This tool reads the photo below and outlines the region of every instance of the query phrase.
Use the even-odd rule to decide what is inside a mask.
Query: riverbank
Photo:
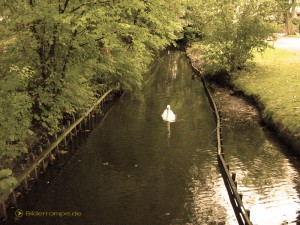
[[[231,89],[227,88],[221,88],[212,83],[213,94],[217,101],[222,112],[226,113],[226,117],[239,118],[237,115],[242,115],[249,114],[250,117],[256,117],[260,114],[261,118],[266,125],[275,130],[278,135],[284,142],[290,146],[300,155],[300,56],[299,54],[278,49],[268,49],[264,54],[256,54],[254,61],[248,64],[247,69],[235,73],[231,75]],[[200,54],[197,44],[186,50],[189,57],[190,57],[194,67],[201,70],[201,65],[202,61],[198,59]],[[242,101],[234,95],[240,95],[251,101]],[[258,110],[257,112],[251,104],[254,103]]]
[[[38,182],[40,175],[44,174],[50,165],[58,164],[62,165],[68,161],[68,157],[72,155],[74,148],[78,147],[80,141],[85,137],[87,133],[93,129],[96,125],[104,116],[104,112],[108,110],[110,102],[118,95],[111,90],[110,88],[109,90],[101,94],[101,96],[81,117],[76,119],[74,116],[71,124],[70,119],[67,126],[63,132],[48,139],[48,143],[44,146],[40,145],[38,149],[35,149],[12,162],[9,171],[2,170],[0,176],[0,219],[7,220],[7,212],[6,210],[10,205],[15,206],[17,205],[17,198],[30,190],[33,182]],[[2,175],[5,171],[7,175]],[[7,177],[7,181],[2,179]]]

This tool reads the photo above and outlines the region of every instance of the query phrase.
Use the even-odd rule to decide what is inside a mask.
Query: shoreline
[[[300,135],[295,134],[282,123],[284,117],[279,120],[275,121],[272,115],[267,115],[264,111],[266,106],[260,99],[259,95],[251,94],[247,94],[242,85],[238,86],[233,83],[221,86],[213,82],[208,82],[214,98],[223,114],[224,112],[226,117],[233,118],[233,117],[237,119],[242,118],[249,118],[259,120],[269,129],[273,131],[280,140],[282,142],[292,149],[295,154],[300,155]],[[201,61],[195,55],[200,52],[194,49],[191,51],[188,47],[186,50],[187,57],[190,59],[192,67],[197,71],[201,71]]]
[[[35,155],[31,152],[27,154],[28,160],[23,166],[18,165],[17,162],[13,164],[12,173],[9,177],[15,178],[15,182],[11,184],[11,187],[7,190],[0,192],[0,220],[6,221],[8,216],[7,209],[11,206],[16,207],[18,199],[31,190],[32,185],[39,182],[41,176],[45,174],[48,168],[59,163],[62,165],[66,164],[69,158],[74,154],[75,150],[80,144],[88,135],[91,130],[103,119],[111,104],[116,95],[111,88],[104,93],[100,97],[81,117],[73,120],[72,123],[68,123],[68,127],[63,132],[58,135],[54,135],[52,139],[48,139],[48,145],[44,147],[40,147],[39,151],[35,150],[41,154]]]

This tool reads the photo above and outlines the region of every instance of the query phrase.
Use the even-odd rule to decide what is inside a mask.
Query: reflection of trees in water
[[[278,183],[279,180],[284,180],[287,178],[292,165],[288,163],[288,160],[279,147],[271,140],[266,139],[266,137],[260,126],[255,122],[250,122],[246,127],[245,124],[238,125],[240,124],[229,125],[224,128],[223,136],[225,148],[225,158],[227,155],[227,162],[232,168],[241,172],[238,178],[244,177],[241,181],[244,185],[257,187],[261,187]]]
[[[162,130],[148,131],[147,134],[151,139],[151,144],[157,147],[157,154],[159,154],[159,160],[155,160],[149,154],[147,158],[157,165],[153,169],[149,168],[148,175],[161,171],[169,170],[177,174],[172,174],[172,179],[160,179],[155,188],[155,192],[161,192],[161,188],[165,187],[173,201],[173,204],[182,207],[181,212],[172,220],[174,224],[186,224],[187,220],[193,224],[200,224],[206,221],[207,222],[225,221],[232,210],[230,203],[222,198],[227,196],[226,189],[223,185],[223,181],[217,170],[217,164],[212,162],[216,159],[213,137],[214,122],[211,110],[201,84],[198,80],[191,80],[193,72],[183,52],[171,52],[160,59],[163,63],[158,64],[159,69],[152,69],[153,73],[146,76],[145,85],[141,94],[145,96],[143,103],[139,106],[144,108],[142,111],[149,113],[153,116],[160,116],[167,104],[170,104],[172,109],[177,116],[176,122],[172,123],[167,123],[161,120]],[[178,185],[174,176],[181,180],[182,184]],[[195,152],[195,146],[202,147]],[[140,127],[140,131],[146,128]],[[172,185],[176,190],[171,189]],[[142,126],[141,123],[136,126]],[[173,196],[173,192],[177,197]]]
[[[177,76],[177,71],[178,59],[180,55],[178,54],[180,52],[177,52],[177,55],[176,53],[176,51],[173,55],[172,53],[169,58],[170,62],[168,64],[170,68],[170,70],[169,68],[171,80],[175,80]]]
[[[276,214],[273,219],[275,223],[279,221],[282,222],[284,218],[295,219],[297,215],[296,209],[300,210],[299,198],[300,190],[297,184],[300,179],[299,175],[300,167],[292,163],[284,152],[287,151],[286,147],[280,145],[265,133],[256,121],[251,121],[247,123],[234,121],[235,123],[230,124],[230,121],[226,121],[226,125],[223,129],[223,138],[226,162],[230,165],[231,171],[237,172],[238,188],[244,195],[244,202],[250,206],[253,210],[252,216],[262,218],[266,217],[269,213]],[[266,215],[260,215],[263,211]]]
[[[250,209],[256,206],[261,206],[265,207],[266,202],[271,202],[270,208],[274,208],[276,204],[281,204],[284,199],[291,205],[298,207],[294,203],[299,201],[298,192],[300,196],[299,186],[296,187],[299,177],[299,169],[294,168],[275,143],[266,138],[265,134],[256,122],[248,119],[242,120],[237,119],[234,121],[224,121],[223,138],[226,161],[230,164],[231,171],[237,172],[238,188],[244,195],[244,202],[251,206]],[[213,127],[208,120],[210,110],[203,98],[198,97],[200,88],[194,88],[190,80],[191,76],[185,74],[192,74],[191,70],[187,61],[181,59],[185,56],[179,52],[173,52],[169,55],[166,55],[162,57],[152,73],[145,77],[145,85],[141,94],[143,97],[143,103],[142,110],[148,113],[153,112],[153,116],[160,116],[167,103],[170,104],[174,111],[178,116],[179,122],[187,120],[191,122],[181,124],[182,128],[181,135],[176,137],[177,127],[177,122],[171,125],[171,129],[170,142],[175,136],[178,143],[183,143],[189,140],[198,140],[199,146],[205,146],[210,141],[207,133],[189,132],[197,130],[203,126]],[[185,202],[186,211],[190,210],[192,213],[192,220],[196,225],[198,220],[206,218],[207,221],[211,221],[215,218],[223,218],[224,212],[226,208],[221,206],[219,201],[215,200],[222,191],[216,180],[215,166],[211,162],[211,160],[204,157],[199,165],[189,165],[183,166],[183,170],[190,171],[191,177],[187,182],[189,189],[189,201]],[[163,125],[164,130],[159,131],[163,139],[159,139],[155,133],[149,135],[154,137],[153,144],[156,146],[161,146],[161,142],[165,142],[168,129],[164,123]],[[210,212],[210,208],[211,204],[206,203],[202,195],[207,195],[206,199],[212,200],[218,210],[215,212]],[[158,168],[162,167],[169,162],[166,155]],[[162,180],[157,185],[158,189],[165,181]],[[174,199],[174,204],[184,200]],[[206,190],[212,183],[213,185],[212,190]],[[291,210],[288,214],[294,214],[296,219],[296,213]],[[181,161],[189,160],[183,156]],[[166,186],[166,191],[168,185],[172,185],[171,180]],[[163,96],[160,101],[154,99]],[[144,159],[149,160],[150,155]],[[209,177],[207,171],[211,171]],[[206,215],[215,215],[210,217]],[[198,116],[190,116],[196,114]],[[139,126],[143,126],[141,122]],[[159,170],[155,170],[158,174]],[[180,176],[184,176],[183,172]]]
[[[194,165],[190,167],[189,172],[191,176],[189,181],[187,182],[189,195],[188,196],[185,205],[185,210],[191,214],[189,217],[189,222],[192,224],[237,224],[234,213],[230,214],[226,209],[231,209],[231,206],[228,204],[226,188],[224,186],[222,178],[219,173],[215,164],[211,163],[203,166],[199,166]],[[214,153],[210,152],[208,157],[214,158],[213,154]]]

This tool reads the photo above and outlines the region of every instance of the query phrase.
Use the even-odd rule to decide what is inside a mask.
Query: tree
[[[285,24],[285,31],[287,35],[293,35],[296,33],[294,28],[293,25],[293,19],[295,18],[296,14],[296,7],[298,4],[297,0],[274,0],[278,3],[277,4],[279,10],[279,14],[282,14]]]
[[[185,1],[179,0],[170,1],[164,0],[126,0],[122,1],[114,0],[96,0],[54,1],[16,0],[14,1],[2,1],[0,5],[1,13],[4,17],[0,24],[2,32],[1,41],[5,46],[1,51],[2,55],[1,59],[0,96],[0,107],[2,111],[0,118],[1,141],[0,154],[14,157],[21,152],[21,145],[25,152],[27,147],[27,139],[32,139],[33,133],[40,138],[46,135],[51,135],[58,132],[62,129],[63,114],[74,115],[82,113],[94,100],[100,91],[107,88],[123,89],[139,88],[142,82],[142,74],[146,70],[156,51],[161,50],[175,41],[183,28],[183,16],[185,12]]]
[[[261,9],[261,4],[238,2],[234,3],[226,1],[210,1],[210,4],[205,4],[206,9],[206,15],[203,40],[205,44],[205,49],[203,49],[207,59],[207,64],[206,71],[209,73],[213,73],[217,71],[224,71],[231,72],[235,70],[243,68],[245,62],[253,57],[253,50],[263,51],[268,45],[265,40],[273,31],[263,15],[263,11]]]
[[[184,37],[186,41],[198,41],[202,39],[204,34],[203,35],[205,25],[206,17],[206,10],[210,8],[209,5],[209,1],[205,1],[205,2],[197,0],[191,0],[187,2],[186,9],[186,13],[184,18],[185,20],[184,33]]]

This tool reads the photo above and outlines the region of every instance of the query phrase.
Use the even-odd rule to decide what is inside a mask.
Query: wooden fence
[[[216,123],[217,150],[218,159],[219,167],[221,171],[224,182],[228,192],[229,197],[237,219],[240,225],[252,225],[252,222],[250,220],[250,211],[245,208],[242,201],[242,194],[238,192],[237,188],[236,173],[230,173],[230,169],[228,164],[226,163],[224,153],[222,146],[223,145],[222,141],[221,118],[221,114],[218,110],[217,106],[209,90],[206,82],[200,71],[199,71],[194,67],[192,66],[195,73],[200,77],[209,100],[211,106],[213,110]]]
[[[38,180],[39,172],[45,172],[48,166],[53,159],[57,157],[58,159],[60,156],[60,144],[62,144],[66,147],[68,142],[73,141],[73,139],[77,137],[78,134],[82,134],[86,128],[90,129],[94,126],[95,116],[96,116],[95,112],[97,108],[101,108],[103,103],[112,91],[111,89],[102,94],[95,104],[82,116],[76,120],[73,116],[72,124],[68,120],[68,126],[66,130],[58,136],[54,135],[52,143],[48,138],[48,146],[44,150],[41,146],[37,151],[41,153],[36,159],[34,154],[30,154],[32,162],[30,164],[20,175],[16,176],[17,183],[11,188],[11,192],[8,192],[0,196],[0,217],[6,220],[7,218],[7,207],[11,204],[17,207],[17,200],[16,189],[21,187],[28,191],[29,189],[29,183],[31,179]]]

